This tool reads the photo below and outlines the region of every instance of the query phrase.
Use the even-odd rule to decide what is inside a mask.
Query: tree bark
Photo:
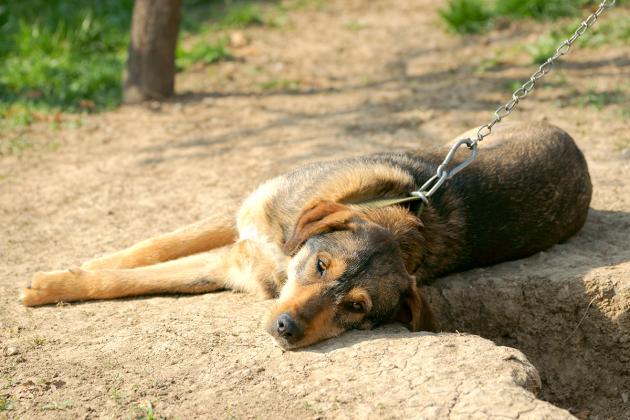
[[[130,42],[128,53],[127,67],[123,77],[123,99],[125,103],[137,103],[148,99],[159,100],[172,96],[174,92],[175,66],[175,53],[181,13],[181,0],[136,0],[133,12]]]

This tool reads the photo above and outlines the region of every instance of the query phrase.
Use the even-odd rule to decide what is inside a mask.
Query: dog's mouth
[[[294,345],[290,343],[285,339],[274,334],[270,333],[277,345],[278,345],[284,350],[288,350],[288,351],[297,349],[299,346]]]
[[[266,330],[268,334],[272,336],[278,345],[285,350],[294,350],[310,346],[340,335],[346,330],[339,328],[327,329],[325,334],[318,333],[301,326],[287,327],[282,318],[282,314],[266,323]]]

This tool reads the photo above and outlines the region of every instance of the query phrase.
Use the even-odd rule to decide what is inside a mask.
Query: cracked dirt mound
[[[10,392],[17,399],[15,417],[34,419],[44,406],[72,401],[72,405],[55,414],[60,417],[98,417],[119,418],[130,414],[136,402],[151,401],[157,412],[167,417],[262,418],[423,418],[501,415],[513,418],[570,418],[570,413],[538,399],[532,394],[540,389],[540,379],[536,370],[518,350],[498,346],[487,340],[469,335],[410,334],[405,328],[392,326],[372,332],[353,332],[341,338],[295,352],[285,352],[275,345],[259,326],[260,313],[269,306],[269,302],[251,303],[244,295],[218,294],[194,298],[156,298],[142,302],[142,313],[132,306],[117,309],[115,318],[103,317],[109,303],[62,308],[44,308],[45,312],[57,312],[64,320],[46,331],[65,331],[82,338],[80,344],[50,342],[42,345],[55,351],[36,352],[24,347],[24,340],[10,339],[9,344],[21,348],[21,354],[12,356],[10,360],[23,359],[18,365],[23,375],[34,379],[22,380]],[[179,306],[182,300],[190,301],[175,314],[163,315],[163,305]],[[98,333],[103,324],[117,324],[117,330],[103,335]],[[42,382],[34,377],[49,378]]]
[[[476,270],[440,280],[430,287],[431,303],[439,316],[443,329],[472,332],[491,339],[500,344],[520,349],[539,370],[543,379],[541,397],[567,408],[583,417],[601,415],[613,418],[627,417],[630,385],[630,324],[628,315],[630,308],[630,263],[592,268],[585,273],[582,269],[568,268],[561,273],[550,269],[561,260],[565,261],[575,255],[576,239],[551,251],[521,262],[508,263],[490,270]],[[606,214],[591,215],[591,227],[606,219]],[[542,260],[547,268],[547,273],[538,269],[533,274],[531,268],[535,265],[540,265]],[[595,232],[588,225],[582,238],[586,239]],[[597,241],[589,242],[593,246],[597,246]]]
[[[496,372],[508,398],[489,401],[481,413],[498,413],[512,401],[527,401],[540,410],[557,410],[532,398],[529,380],[506,380],[508,376],[536,377],[519,352],[509,353],[524,363],[501,359],[504,351],[474,337],[411,335],[397,329],[355,334],[302,353],[279,353],[257,323],[267,304],[229,293],[202,296],[145,298],[34,309],[22,308],[15,300],[19,289],[35,271],[64,268],[215,213],[229,211],[262,180],[310,161],[441,144],[460,132],[487,120],[492,110],[507,98],[505,83],[528,76],[533,68],[524,58],[490,72],[474,73],[479,60],[493,56],[494,49],[532,41],[527,35],[545,28],[522,25],[480,37],[463,39],[446,36],[436,25],[436,1],[353,1],[292,13],[294,33],[260,28],[247,31],[252,43],[237,61],[180,76],[178,102],[150,108],[124,107],[118,111],[87,117],[80,128],[54,131],[45,125],[34,126],[29,134],[34,140],[61,142],[59,151],[38,150],[0,160],[0,336],[0,394],[14,410],[0,412],[0,417],[115,417],[135,415],[150,401],[157,413],[206,413],[207,408],[244,417],[249,410],[276,409],[289,416],[326,417],[326,411],[363,414],[363,406],[377,416],[381,390],[398,387],[397,376],[426,378],[413,386],[444,386],[439,402],[431,391],[400,394],[434,403],[441,411],[426,416],[444,415],[457,390],[449,387],[450,364],[472,374],[483,390],[496,389],[487,373]],[[534,257],[440,279],[431,288],[432,303],[444,329],[476,333],[521,350],[539,371],[542,387],[539,395],[581,417],[622,418],[630,415],[628,396],[629,332],[630,167],[627,122],[620,117],[623,103],[598,109],[577,107],[571,100],[588,89],[606,91],[625,86],[630,78],[629,46],[573,51],[558,69],[568,81],[536,90],[515,114],[521,121],[546,119],[570,133],[585,153],[595,187],[591,211],[584,230],[568,241]],[[381,379],[362,375],[414,349],[423,346],[411,365],[385,370]],[[261,92],[254,87],[259,78],[300,80],[297,90]],[[475,371],[466,361],[469,347],[488,357]],[[329,391],[303,403],[296,388],[313,395],[323,388]],[[356,32],[345,29],[349,21],[362,21],[366,29]],[[320,372],[340,374],[328,388]],[[398,408],[384,405],[385,413],[404,414],[405,403]],[[345,404],[333,407],[335,391],[345,396]],[[465,418],[468,408],[460,403],[453,406]],[[452,358],[430,365],[444,351]],[[259,385],[264,392],[250,392],[252,380]],[[374,390],[374,394],[361,394],[362,385]],[[515,418],[520,407],[505,413]],[[308,388],[315,377],[320,388]]]

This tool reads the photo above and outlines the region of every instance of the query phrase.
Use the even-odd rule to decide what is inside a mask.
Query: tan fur
[[[332,320],[335,314],[334,308],[330,306],[325,306],[322,310],[318,312],[314,319],[310,321],[306,328],[304,337],[300,342],[295,345],[295,347],[304,347],[331,337],[336,337],[345,331]]]
[[[293,346],[300,347],[308,345],[328,337],[339,335],[343,330],[336,325],[333,321],[333,317],[335,313],[335,309],[331,302],[322,299],[322,284],[312,284],[312,285],[301,287],[293,294],[290,300],[280,301],[267,316],[266,324],[270,324],[274,322],[277,316],[283,313],[288,313],[305,323],[304,335],[299,342]],[[301,309],[309,306],[320,310],[314,311],[313,318],[301,319],[304,315],[300,313]]]
[[[265,250],[257,249],[257,245],[253,242],[245,240],[232,245],[221,247],[214,250],[153,265],[131,269],[109,269],[87,270],[81,268],[64,271],[44,272],[36,274],[28,287],[22,290],[21,298],[23,305],[36,306],[51,303],[98,299],[107,299],[164,293],[203,293],[217,291],[228,287],[235,290],[252,292],[264,297],[272,297],[284,281],[282,268],[271,258],[265,258],[266,254]]]
[[[349,208],[335,202],[326,200],[321,200],[307,206],[298,219],[292,235],[285,244],[283,248],[288,255],[293,255],[302,244],[310,237],[321,233],[344,229],[353,229],[351,219],[357,214]]]
[[[364,303],[368,312],[372,308],[372,303],[371,299],[369,295],[365,289],[360,287],[356,287],[349,291],[344,300],[346,302],[360,302]]]
[[[99,269],[132,268],[151,265],[210,250],[234,242],[238,233],[231,220],[218,220],[214,218],[210,218],[167,234],[143,241],[125,250],[83,263],[82,268],[89,270]]]

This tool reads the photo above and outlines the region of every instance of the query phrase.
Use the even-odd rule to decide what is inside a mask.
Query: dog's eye
[[[325,261],[324,262],[321,258],[317,258],[316,267],[316,269],[320,277],[323,277],[324,273],[325,274],[327,267]]]
[[[349,311],[359,313],[364,313],[365,311],[365,306],[363,302],[360,302],[356,301],[354,302],[350,302],[346,304],[346,307]]]

